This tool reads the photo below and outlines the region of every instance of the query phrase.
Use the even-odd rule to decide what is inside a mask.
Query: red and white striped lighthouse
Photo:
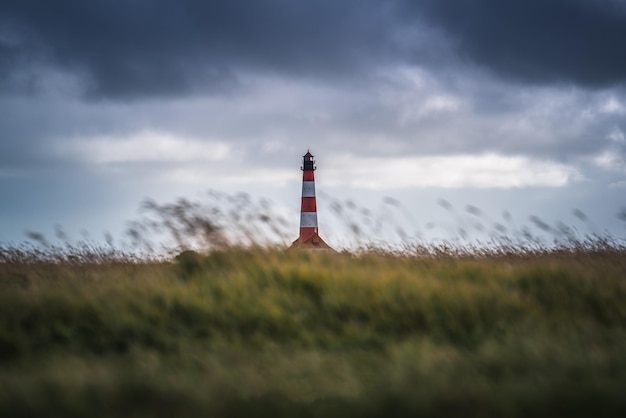
[[[299,237],[292,243],[292,248],[316,248],[331,249],[318,235],[318,224],[314,173],[316,169],[314,157],[309,150],[303,157],[303,164],[301,168],[303,172],[300,228]]]
[[[316,169],[314,158],[310,151],[308,151],[303,157],[303,164],[301,168],[303,172],[301,210],[300,231],[299,239],[305,241],[315,233],[317,232],[318,227],[316,201],[315,189],[314,172]]]

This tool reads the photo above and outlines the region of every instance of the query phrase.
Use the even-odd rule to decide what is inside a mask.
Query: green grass
[[[127,262],[119,257],[55,261],[8,256],[0,266],[0,416],[156,416],[267,417],[426,416],[625,416],[626,406],[626,256],[623,250],[604,249],[596,250],[547,251],[530,254],[422,256],[369,253],[358,255],[262,250],[225,250],[202,256],[186,253],[175,262]]]

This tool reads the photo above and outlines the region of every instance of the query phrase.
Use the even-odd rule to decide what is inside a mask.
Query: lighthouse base
[[[316,232],[307,238],[303,240],[299,236],[299,238],[295,240],[289,248],[289,250],[296,249],[304,249],[319,250],[334,251]]]

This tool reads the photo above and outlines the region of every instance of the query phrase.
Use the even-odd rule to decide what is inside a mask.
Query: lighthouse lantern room
[[[315,164],[314,157],[310,152],[311,151],[307,151],[307,152],[303,157],[303,166],[300,168],[304,171],[314,171],[316,168],[314,164]]]

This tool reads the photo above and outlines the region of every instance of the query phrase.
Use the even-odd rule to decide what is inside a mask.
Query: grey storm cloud
[[[70,72],[75,72],[87,79],[92,95],[115,96],[186,93],[200,81],[212,87],[230,86],[235,82],[233,72],[247,69],[306,74],[325,73],[330,74],[356,71],[365,59],[389,49],[388,29],[391,22],[385,20],[387,5],[371,1],[325,1],[307,2],[279,0],[253,1],[207,1],[195,0],[173,1],[118,1],[86,2],[78,0],[49,1],[4,1],[0,7],[0,21],[4,28],[0,42],[0,70],[5,74],[22,70],[24,66],[51,65]]]
[[[625,83],[626,78],[626,3],[621,0],[534,0],[512,1],[488,0],[433,0],[424,2],[411,3],[417,10],[428,15],[430,22],[445,29],[462,57],[503,77],[529,83],[567,83],[590,87],[606,86]]]
[[[246,1],[158,0],[152,1],[128,0],[99,1],[59,0],[53,2],[30,0],[4,0],[0,6],[0,75],[6,88],[36,89],[51,69],[79,76],[87,96],[117,98],[187,94],[193,91],[223,91],[237,86],[237,71],[261,71],[305,77],[352,77],[381,65],[407,63],[421,66],[462,65],[463,59],[504,78],[529,83],[571,83],[587,87],[620,84],[626,79],[626,9],[619,0],[536,0],[514,1],[482,0],[469,1],[433,0],[404,1],[348,0],[295,1],[283,0]]]

